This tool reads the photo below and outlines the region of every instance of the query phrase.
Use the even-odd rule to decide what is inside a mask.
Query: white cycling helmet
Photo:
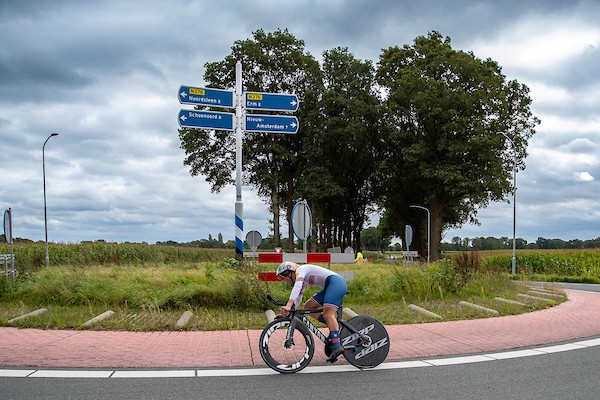
[[[283,278],[284,277],[290,276],[290,275],[293,271],[292,267],[295,265],[291,262],[287,261],[282,263],[277,267],[276,271],[276,275]]]

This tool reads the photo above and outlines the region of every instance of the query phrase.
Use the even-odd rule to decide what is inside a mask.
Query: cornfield
[[[222,249],[205,249],[186,247],[140,244],[134,243],[96,243],[66,244],[49,244],[49,261],[51,265],[62,266],[69,266],[74,265],[82,267],[93,265],[100,265],[115,264],[119,265],[128,264],[142,265],[148,263],[211,262],[217,262],[234,255],[232,250]],[[23,244],[14,244],[13,249],[15,257],[15,267],[18,273],[30,273],[38,270],[45,266],[45,243],[27,243]],[[0,254],[8,254],[10,250],[7,244],[2,244],[0,248]]]

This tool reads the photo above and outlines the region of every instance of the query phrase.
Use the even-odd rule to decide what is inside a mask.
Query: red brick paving
[[[14,367],[95,368],[186,368],[264,366],[258,350],[260,330],[193,332],[125,332],[44,330],[32,329],[0,328],[0,366]],[[546,344],[600,335],[600,294],[565,289],[570,301],[548,309],[514,316],[504,316],[475,320],[387,326],[391,341],[388,361],[417,358],[496,351]],[[325,363],[322,347],[319,341],[312,364]]]

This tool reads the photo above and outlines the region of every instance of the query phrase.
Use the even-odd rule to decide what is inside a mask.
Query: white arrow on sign
[[[187,95],[188,94],[184,91],[182,91],[181,93],[180,91],[180,96],[185,98]]]
[[[181,115],[180,120],[181,118],[182,122],[184,122],[188,119],[187,118],[185,115]]]

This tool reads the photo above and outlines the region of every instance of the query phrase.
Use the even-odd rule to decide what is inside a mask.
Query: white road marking
[[[205,369],[173,370],[90,370],[68,369],[55,370],[47,369],[0,369],[0,378],[24,378],[28,377],[37,378],[159,378],[192,377],[227,377],[269,375],[277,375],[278,373],[266,367],[258,368]],[[373,371],[395,369],[429,367],[454,365],[501,360],[549,354],[567,351],[584,349],[589,347],[600,346],[600,338],[596,338],[570,343],[529,349],[474,355],[419,360],[397,361],[386,362],[373,369]],[[372,371],[359,369],[348,364],[332,365],[309,366],[299,373],[323,373]]]
[[[492,359],[483,355],[475,355],[473,356],[469,356],[457,357],[438,359],[424,360],[424,361],[433,365],[433,366],[437,366],[452,365],[472,363],[479,362],[492,361]]]
[[[73,369],[71,370],[38,370],[27,376],[37,378],[106,378],[110,377],[113,371],[99,370],[77,370]]]
[[[35,372],[37,371],[35,370],[29,370],[9,369],[0,369],[0,377],[26,377]]]
[[[111,377],[116,378],[164,378],[187,377],[196,377],[196,370],[121,370],[119,371],[115,371]]]

